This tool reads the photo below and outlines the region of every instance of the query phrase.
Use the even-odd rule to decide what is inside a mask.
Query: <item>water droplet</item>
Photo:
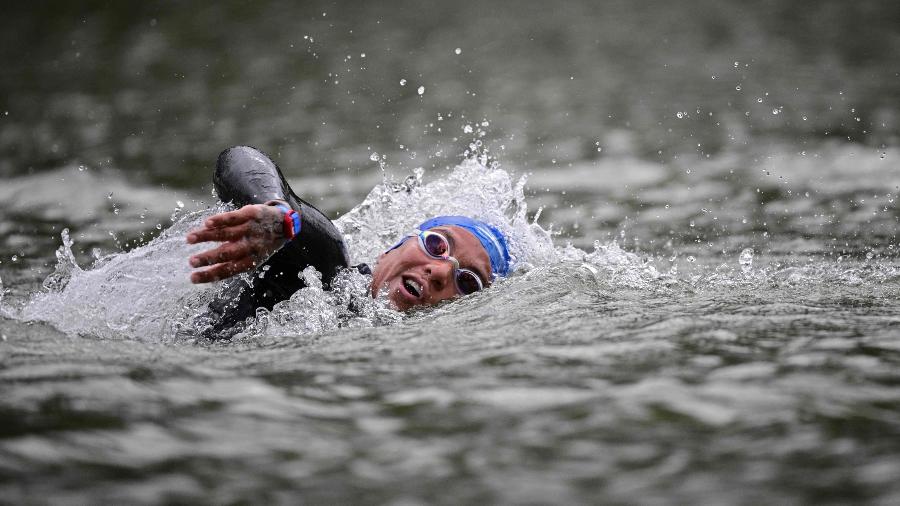
[[[457,47],[454,51],[457,55],[461,54],[462,51],[461,48]]]
[[[754,251],[752,248],[746,248],[741,251],[739,258],[739,263],[741,267],[743,273],[747,274],[751,271],[753,259]]]
[[[370,156],[369,159],[372,161],[378,162],[380,160],[380,156],[377,152],[373,152]]]
[[[741,85],[736,85],[735,88],[736,91],[741,91]]]
[[[886,152],[882,152],[880,155],[880,159],[885,159],[886,157]]]
[[[111,200],[113,196],[113,192],[109,192],[107,195],[107,199]]]
[[[176,201],[177,208],[184,208],[185,204],[181,201],[180,200]]]
[[[802,118],[803,121],[807,121],[808,117],[805,115],[803,115]]]
[[[764,100],[760,97],[758,97],[757,100],[758,103],[762,103],[763,101]]]
[[[419,86],[417,90],[418,95],[423,95],[425,91],[425,87],[423,86]]]
[[[463,127],[463,131],[466,133],[472,133],[473,131],[473,130],[472,126],[467,124]]]
[[[11,257],[11,261],[13,262],[17,262],[19,259],[20,258],[16,255],[12,255]]]
[[[684,117],[684,113],[679,111],[679,112],[676,113],[677,118],[682,119]]]
[[[775,108],[772,109],[772,113],[773,115],[777,115],[781,112],[780,109],[776,108]]]
[[[405,79],[401,79],[400,81],[400,85],[403,86],[405,86],[407,82],[407,80]]]
[[[692,256],[688,256],[687,259],[688,262],[693,263],[697,260],[696,259],[695,257],[691,255]]]

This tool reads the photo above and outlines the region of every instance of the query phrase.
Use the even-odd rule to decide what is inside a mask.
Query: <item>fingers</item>
[[[259,205],[248,205],[237,210],[218,214],[207,218],[202,227],[189,232],[186,238],[187,243],[192,244],[210,241],[231,241],[255,235],[269,235],[273,238],[282,236],[281,221],[281,212],[269,206]]]
[[[251,257],[246,257],[240,260],[216,264],[215,266],[201,271],[197,271],[191,274],[191,282],[196,284],[213,282],[228,278],[237,274],[248,271],[255,267],[256,263]]]
[[[192,256],[189,261],[191,266],[196,268],[224,262],[228,262],[238,260],[247,257],[253,258],[258,252],[247,242],[241,241],[225,243],[218,247]]]
[[[187,237],[187,242],[191,244],[214,241],[222,242],[229,241],[237,241],[250,235],[251,231],[251,223],[245,222],[239,225],[223,228],[203,228],[190,232]]]
[[[262,205],[249,205],[237,210],[215,215],[207,219],[202,227],[188,233],[186,239],[189,244],[215,241],[222,243],[218,247],[192,256],[188,262],[193,267],[213,266],[208,269],[192,273],[191,278],[192,283],[206,283],[220,280],[250,270],[281,246],[284,242],[280,220],[281,212],[271,207]]]
[[[217,228],[235,226],[249,221],[258,217],[259,211],[256,205],[247,205],[237,210],[213,215],[205,220],[204,225],[207,228]]]
[[[187,237],[187,242],[191,244],[216,239],[203,239],[203,233],[215,230],[247,224],[253,220],[258,218],[260,212],[255,205],[249,205],[237,210],[218,214],[210,217],[205,220],[201,228],[191,231]]]

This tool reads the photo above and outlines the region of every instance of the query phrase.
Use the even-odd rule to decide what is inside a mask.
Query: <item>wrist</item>
[[[275,200],[266,203],[268,205],[276,207],[282,212],[282,226],[283,236],[289,241],[296,237],[300,232],[302,224],[300,214],[282,201]]]

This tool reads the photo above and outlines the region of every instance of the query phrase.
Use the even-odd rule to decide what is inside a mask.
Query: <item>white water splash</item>
[[[191,285],[187,257],[210,246],[186,244],[184,236],[207,216],[230,208],[223,206],[186,215],[151,242],[127,252],[102,255],[87,269],[77,265],[68,231],[63,230],[55,271],[45,280],[42,291],[33,295],[16,316],[21,319],[49,322],[64,332],[113,339],[131,338],[158,342],[201,333],[198,319],[219,290],[219,285]],[[524,193],[525,178],[513,184],[509,174],[478,154],[437,179],[423,185],[424,170],[418,169],[402,183],[385,182],[375,187],[361,203],[335,222],[346,238],[352,263],[367,262],[374,265],[378,255],[424,220],[437,215],[465,215],[496,225],[507,237],[515,272],[520,273],[564,262],[590,265],[593,273],[620,286],[644,287],[661,277],[645,259],[622,250],[617,244],[595,244],[595,250],[589,253],[570,246],[555,248],[550,233],[528,217]],[[372,299],[369,295],[370,277],[351,270],[339,274],[325,292],[315,270],[309,267],[302,274],[308,285],[269,311],[258,310],[257,319],[240,334],[246,337],[306,335],[338,329],[377,326],[399,322],[406,316],[391,309],[386,298]],[[503,282],[491,290],[503,290]]]
[[[524,177],[513,187],[509,173],[499,168],[487,165],[483,159],[468,158],[446,175],[427,184],[421,185],[422,173],[407,179],[404,184],[383,184],[375,187],[361,203],[335,222],[346,238],[352,263],[372,262],[401,237],[415,229],[418,224],[432,217],[442,215],[462,215],[484,221],[500,229],[507,238],[513,265],[520,268],[557,261],[558,255],[552,243],[551,234],[536,224],[528,222],[524,190]]]
[[[187,245],[184,234],[207,216],[222,209],[218,209],[194,213],[183,218],[148,244],[124,253],[116,253],[100,257],[90,268],[82,269],[76,262],[71,248],[73,243],[65,229],[62,234],[63,245],[57,250],[57,268],[43,283],[43,291],[32,296],[20,313],[21,319],[45,321],[68,333],[86,334],[113,339],[125,337],[153,340],[169,338],[209,301],[215,291],[214,287],[191,284],[189,279],[190,269],[186,258],[203,249],[203,245]]]
[[[369,287],[370,277],[359,273],[352,269],[341,271],[332,281],[330,290],[323,290],[320,274],[310,265],[301,274],[307,286],[299,290],[288,299],[275,305],[271,311],[260,309],[257,314],[257,320],[247,327],[238,337],[272,337],[305,335],[334,330],[338,328],[365,328],[389,324],[401,321],[405,315],[390,307],[387,298],[372,299],[369,295]]]
[[[746,248],[741,251],[739,258],[739,262],[741,269],[744,274],[749,274],[752,269],[754,250],[751,248]]]

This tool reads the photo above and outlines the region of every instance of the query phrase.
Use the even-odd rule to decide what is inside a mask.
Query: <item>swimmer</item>
[[[364,264],[351,267],[343,238],[333,223],[320,211],[295,195],[278,167],[265,154],[251,147],[237,146],[226,150],[219,155],[213,182],[218,196],[223,202],[232,202],[238,209],[208,217],[200,228],[190,231],[186,238],[188,243],[220,242],[218,246],[190,257],[190,265],[196,269],[191,275],[191,282],[202,284],[226,279],[226,288],[209,307],[210,337],[220,337],[255,314],[258,308],[271,309],[276,303],[287,299],[306,284],[298,274],[310,265],[322,274],[323,287],[327,287],[341,269],[353,268],[372,277],[369,294],[374,298],[384,291],[394,308],[404,311],[417,306],[433,305],[447,299],[471,294],[489,286],[495,278],[509,275],[510,259],[504,235],[496,228],[481,221],[462,216],[437,216],[420,224],[416,233],[400,238],[396,244],[380,255],[373,270]],[[232,278],[238,273],[258,271],[249,283]]]

